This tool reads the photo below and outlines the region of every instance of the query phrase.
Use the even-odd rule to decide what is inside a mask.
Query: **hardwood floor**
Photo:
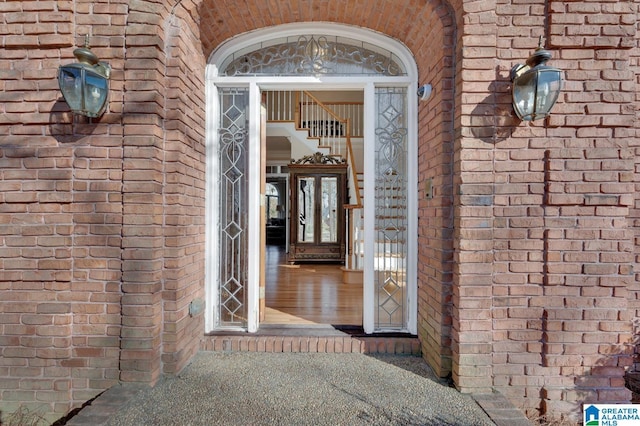
[[[282,246],[268,245],[266,249],[266,303],[265,320],[261,324],[307,324],[362,325],[362,284],[343,284],[342,279],[341,265],[320,263],[304,263],[291,265],[286,262],[286,254]]]

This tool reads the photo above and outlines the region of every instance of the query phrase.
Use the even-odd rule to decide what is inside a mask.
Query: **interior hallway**
[[[291,265],[286,262],[286,255],[284,246],[266,245],[266,307],[265,320],[261,324],[324,324],[362,326],[362,284],[343,284],[342,279],[341,265],[324,263],[304,263]]]

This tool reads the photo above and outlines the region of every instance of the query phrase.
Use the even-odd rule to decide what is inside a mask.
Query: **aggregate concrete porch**
[[[209,352],[201,351],[179,376],[165,378],[153,388],[131,384],[114,386],[90,403],[65,424],[72,426],[85,426],[192,425],[329,425],[344,424],[357,425],[498,426],[531,426],[530,422],[500,394],[466,395],[459,393],[444,380],[437,378],[421,358],[412,356],[314,353],[309,355],[290,353]]]

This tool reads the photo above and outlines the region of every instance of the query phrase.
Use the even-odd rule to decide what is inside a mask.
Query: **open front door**
[[[266,306],[266,122],[267,118],[266,103],[266,94],[261,94],[260,117],[260,144],[261,148],[260,163],[260,192],[261,196],[260,209],[260,262],[259,285],[259,322],[263,322],[265,318]]]
[[[261,144],[260,107],[260,91],[256,84],[245,86],[217,88],[211,92],[217,97],[213,134],[208,150],[211,154],[208,172],[212,177],[209,188],[210,212],[208,234],[208,255],[210,260],[207,271],[213,285],[209,289],[208,300],[212,308],[207,329],[230,329],[256,331],[259,324],[260,262],[256,262],[264,245],[261,235],[261,220],[264,216],[263,212],[264,172]]]

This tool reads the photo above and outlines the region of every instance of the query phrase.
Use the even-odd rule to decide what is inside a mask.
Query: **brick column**
[[[456,112],[457,127],[461,128],[454,145],[454,254],[452,323],[453,378],[456,385],[462,392],[490,392],[492,387],[493,361],[492,305],[494,265],[493,261],[494,237],[494,152],[497,102],[494,94],[496,74],[496,1],[462,3],[463,13],[458,43],[461,47],[460,69],[458,74],[457,91],[462,94]]]
[[[163,233],[164,215],[163,185],[164,137],[162,126],[164,115],[165,66],[162,20],[158,14],[162,12],[161,6],[157,11],[147,10],[146,3],[131,3],[126,39],[127,53],[125,64],[124,126],[123,185],[123,255],[121,358],[121,380],[154,384],[161,375],[162,329],[163,253],[164,245]]]
[[[444,377],[450,374],[452,369],[451,348],[451,306],[453,287],[453,173],[453,144],[454,67],[455,33],[452,29],[455,21],[454,10],[444,7],[437,7],[428,4],[415,19],[424,23],[420,28],[424,31],[416,40],[416,45],[408,45],[416,53],[416,61],[421,72],[420,83],[429,82],[433,87],[432,95],[427,102],[419,102],[418,135],[418,290],[418,333],[424,358],[439,376]],[[443,67],[433,67],[433,63],[441,63]],[[431,42],[423,44],[426,39]]]
[[[164,276],[163,373],[176,374],[186,365],[197,351],[204,332],[204,314],[192,315],[189,311],[190,303],[196,299],[204,300],[205,228],[205,142],[204,129],[205,117],[204,80],[206,59],[201,51],[199,25],[210,26],[210,21],[195,22],[193,16],[183,8],[177,8],[169,19],[166,53],[167,59],[167,110],[165,124],[165,227]]]

